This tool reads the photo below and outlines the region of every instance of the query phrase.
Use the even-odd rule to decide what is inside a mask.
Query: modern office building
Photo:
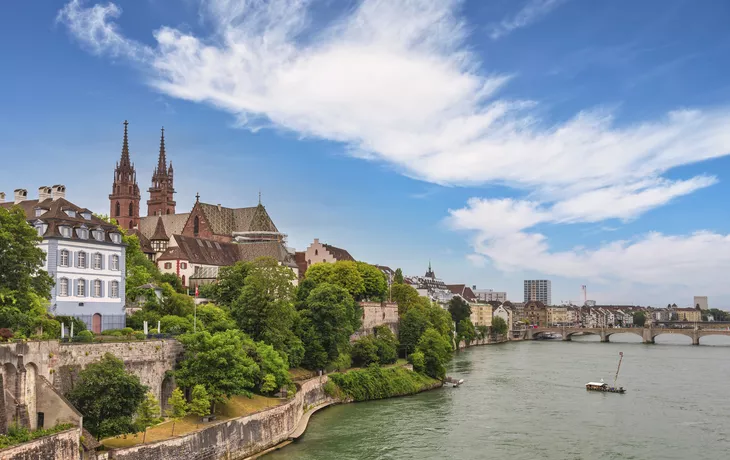
[[[524,280],[524,302],[537,301],[541,302],[545,305],[552,305],[551,296],[551,280]]]
[[[694,307],[698,307],[702,310],[707,310],[709,309],[708,298],[707,296],[694,296],[694,300],[693,305]]]

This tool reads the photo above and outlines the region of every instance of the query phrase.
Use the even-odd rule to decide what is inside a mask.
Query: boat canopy
[[[601,383],[595,382],[594,382],[590,382],[585,385],[587,386],[603,386],[608,384],[602,382]]]

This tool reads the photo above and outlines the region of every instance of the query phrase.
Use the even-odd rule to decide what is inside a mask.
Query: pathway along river
[[[558,341],[524,342],[471,348],[456,355],[449,368],[449,375],[464,378],[466,382],[461,388],[445,388],[409,397],[330,407],[313,416],[305,435],[297,442],[266,456],[265,460],[294,459],[489,459],[529,460],[538,459],[652,459],[730,459],[730,340],[726,337],[704,337],[702,346],[690,346],[688,337],[670,336],[658,337],[655,346],[629,342],[635,339],[621,335],[610,338],[624,343],[596,343],[597,337],[584,337],[569,343]],[[628,389],[625,395],[588,392],[583,388],[586,382],[603,378],[608,382],[613,381],[619,350],[625,354],[618,383]]]

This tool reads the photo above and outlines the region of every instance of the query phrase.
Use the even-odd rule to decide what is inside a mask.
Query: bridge
[[[579,333],[596,335],[600,336],[600,342],[609,342],[610,335],[625,333],[634,334],[640,336],[644,344],[653,344],[657,336],[665,334],[683,335],[692,338],[692,345],[699,345],[701,337],[716,335],[730,336],[730,330],[709,329],[695,328],[654,328],[650,327],[638,328],[591,328],[569,327],[539,327],[525,330],[523,336],[524,340],[533,340],[541,334],[548,333],[560,334],[563,341],[570,341],[572,336]]]

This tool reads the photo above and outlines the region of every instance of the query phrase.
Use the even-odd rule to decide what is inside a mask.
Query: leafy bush
[[[67,424],[59,424],[51,428],[45,429],[40,429],[32,432],[25,428],[15,425],[9,426],[7,435],[0,435],[0,449],[30,441],[46,436],[54,434],[73,428],[73,424],[65,423]]]
[[[92,342],[94,338],[94,334],[88,330],[84,330],[75,335],[74,340],[80,342],[84,343],[88,343]]]
[[[10,329],[6,328],[1,328],[0,331],[0,339],[4,342],[6,342],[13,338],[13,333]]]
[[[411,354],[408,358],[408,362],[413,365],[413,370],[416,372],[423,373],[425,370],[425,355],[420,351]]]
[[[146,335],[141,331],[138,331],[134,332],[134,338],[138,340],[142,340],[146,339]]]
[[[121,333],[126,336],[132,336],[133,332],[134,334],[134,329],[130,327],[126,327],[121,330]]]
[[[354,343],[352,347],[351,356],[353,364],[360,367],[365,367],[373,363],[379,363],[378,347],[374,338],[369,336],[365,336]]]
[[[344,373],[329,374],[330,381],[334,382],[345,396],[356,401],[364,401],[413,394],[420,392],[438,382],[424,375],[410,371],[402,367],[382,368],[376,365],[372,365],[365,369],[355,370]]]
[[[397,356],[398,340],[391,330],[386,325],[382,325],[375,328],[375,338],[376,336],[375,344],[377,348],[378,359],[381,364],[389,364],[397,362]]]
[[[185,318],[178,316],[171,315],[167,315],[160,319],[162,332],[174,335],[178,335],[193,331],[193,326],[189,320]]]

